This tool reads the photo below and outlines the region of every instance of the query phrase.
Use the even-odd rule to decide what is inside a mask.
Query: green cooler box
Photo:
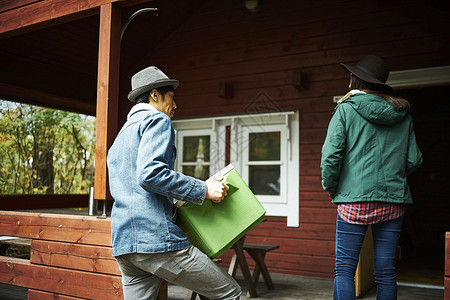
[[[226,167],[207,180],[216,180],[216,178],[223,178],[222,181],[229,186],[228,194],[223,201],[219,203],[215,203],[206,198],[202,205],[198,205],[186,202],[177,201],[183,203],[178,209],[178,215],[176,223],[183,229],[191,243],[211,258],[215,258],[220,256],[226,251],[231,248],[233,244],[263,220],[265,215],[265,210],[247,185],[231,164]]]

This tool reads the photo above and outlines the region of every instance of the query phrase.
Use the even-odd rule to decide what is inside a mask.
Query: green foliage
[[[95,118],[88,116],[46,108],[9,102],[0,100],[0,194],[84,194],[89,193],[89,187],[93,185],[93,180],[95,149]]]

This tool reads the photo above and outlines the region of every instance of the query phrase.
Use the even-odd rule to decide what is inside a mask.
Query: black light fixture
[[[218,84],[218,96],[222,98],[227,100],[231,100],[233,97],[233,93],[234,89],[233,87],[233,83],[228,81],[220,81]]]
[[[248,10],[252,12],[256,12],[260,10],[263,4],[263,0],[245,0],[245,6]]]
[[[307,89],[308,89],[308,77],[306,72],[299,70],[296,70],[292,71],[291,83],[297,90],[301,92]]]
[[[144,8],[137,11],[130,16],[121,29],[120,40],[122,40],[123,35],[130,22],[137,16],[140,14],[147,12],[154,12],[157,17],[157,14],[158,8]]]

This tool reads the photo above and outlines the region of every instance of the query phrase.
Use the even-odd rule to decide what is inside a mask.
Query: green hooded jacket
[[[412,203],[412,200],[406,176],[420,166],[423,160],[422,155],[416,143],[412,120],[408,110],[396,112],[384,98],[371,94],[361,92],[355,94],[337,106],[330,121],[325,141],[322,150],[322,159],[321,163],[322,175],[322,186],[330,194],[333,204],[368,201],[379,201],[397,203]]]

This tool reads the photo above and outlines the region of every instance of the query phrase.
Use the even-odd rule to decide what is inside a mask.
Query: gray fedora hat
[[[178,86],[180,81],[173,79],[169,79],[161,70],[154,66],[150,66],[140,71],[131,77],[131,86],[132,90],[128,95],[128,99],[133,102],[137,96],[138,96],[155,88],[172,85],[175,90]]]
[[[389,69],[387,65],[380,57],[373,55],[367,55],[358,62],[355,66],[351,66],[341,63],[342,67],[362,80],[371,83],[380,85],[385,86],[390,88],[390,86],[386,84],[389,74]]]

